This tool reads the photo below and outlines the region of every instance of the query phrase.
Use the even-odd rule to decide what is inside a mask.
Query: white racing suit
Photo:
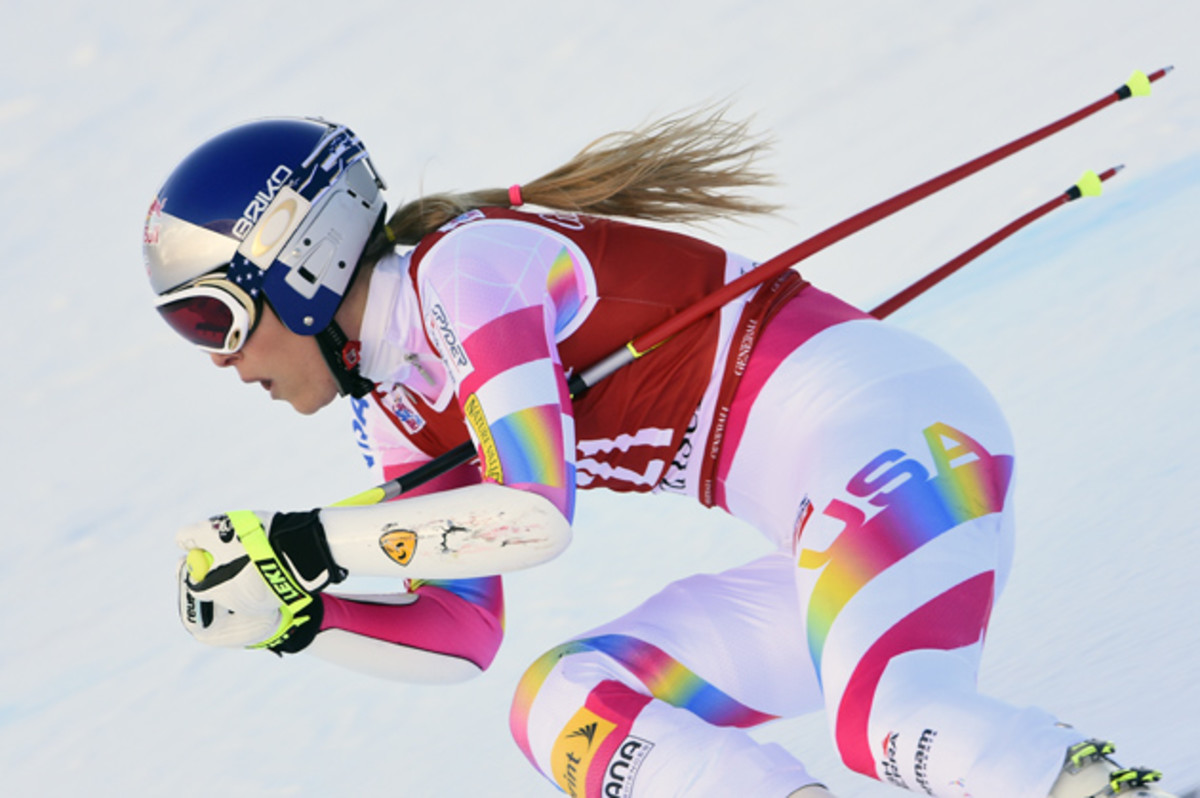
[[[675,583],[628,614],[549,651],[531,666],[515,691],[510,730],[527,759],[562,790],[572,796],[782,796],[817,780],[791,751],[754,742],[744,728],[825,709],[836,748],[850,769],[919,793],[956,798],[1046,798],[1069,746],[1084,737],[1039,709],[1014,707],[977,693],[976,676],[988,620],[1011,560],[1013,451],[1009,431],[991,396],[964,367],[918,337],[882,324],[787,273],[675,336],[572,402],[563,375],[587,366],[754,266],[743,258],[684,236],[605,220],[487,209],[467,214],[426,239],[412,252],[383,260],[373,273],[362,337],[362,371],[379,386],[374,396],[356,403],[360,441],[381,477],[399,474],[471,436],[481,460],[438,481],[430,490],[482,479],[539,493],[572,518],[575,487],[682,493],[748,521],[777,546],[774,554],[720,574],[696,576]],[[327,599],[325,627],[487,667],[501,635],[500,579],[417,584],[438,603],[439,611],[418,616],[423,602],[382,606]]]

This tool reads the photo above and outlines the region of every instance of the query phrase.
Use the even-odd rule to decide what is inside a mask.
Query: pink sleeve
[[[351,599],[327,594],[322,595],[324,610],[321,630],[337,629],[395,644],[468,660],[481,669],[486,669],[495,657],[503,635],[503,597],[500,577],[483,577],[477,579],[413,582],[413,590],[416,600],[405,604],[375,602],[360,598]]]
[[[569,521],[573,516],[575,485],[575,439],[571,403],[555,339],[567,328],[585,290],[582,257],[563,240],[534,225],[492,220],[467,225],[448,234],[430,250],[419,267],[418,280],[427,331],[447,363],[473,439],[479,451],[483,479],[537,493],[552,501]]]
[[[569,521],[573,515],[575,479],[573,424],[570,398],[555,345],[547,339],[542,307],[531,307],[505,314],[486,323],[462,343],[464,348],[480,366],[459,384],[459,393],[473,437],[481,453],[481,469],[485,479],[534,492],[552,501]]]

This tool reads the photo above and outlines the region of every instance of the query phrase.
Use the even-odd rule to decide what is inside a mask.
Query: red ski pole
[[[1173,67],[1165,67],[1148,76],[1138,70],[1129,81],[1104,97],[1071,114],[963,164],[848,218],[772,258],[637,338],[584,374],[587,385],[595,384],[589,373],[600,379],[644,354],[679,331],[750,289],[767,282],[798,263],[855,233],[1024,149],[1082,120],[1119,101],[1132,96],[1147,96],[1150,92],[1150,84],[1164,77]]]
[[[1095,114],[1106,107],[1133,96],[1149,96],[1152,83],[1164,77],[1173,67],[1167,67],[1147,75],[1139,70],[1124,84],[1100,99],[1064,117],[854,215],[770,259],[659,325],[644,333],[592,366],[573,375],[569,384],[572,394],[576,395],[642,356],[681,330],[749,290],[767,282],[809,257],[855,233],[971,175]],[[339,502],[336,506],[375,504],[398,496],[474,458],[476,454],[473,444],[468,441],[397,478]]]
[[[1088,171],[1078,182],[1062,193],[1016,219],[938,268],[881,303],[870,311],[870,315],[880,319],[885,318],[947,278],[967,264],[1011,236],[1049,213],[1053,210],[1083,196],[1098,196],[1101,192],[1101,185],[1120,171],[1124,166],[1116,166],[1098,174]]]

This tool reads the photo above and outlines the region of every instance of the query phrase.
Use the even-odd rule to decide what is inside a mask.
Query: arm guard
[[[551,501],[534,493],[495,484],[481,484],[364,507],[337,507],[320,509],[320,518],[333,560],[353,576],[376,576],[427,579],[458,579],[498,574],[523,569],[550,560],[563,551],[571,540],[570,524]]]

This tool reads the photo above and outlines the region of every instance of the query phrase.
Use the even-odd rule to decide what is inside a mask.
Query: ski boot
[[[814,784],[802,788],[789,794],[788,798],[836,798],[822,785],[818,784]]]
[[[1109,798],[1114,795],[1123,798],[1177,798],[1159,788],[1153,784],[1162,778],[1161,772],[1142,768],[1122,768],[1108,756],[1115,751],[1114,743],[1098,740],[1088,740],[1071,747],[1068,751],[1063,770],[1053,787],[1048,798]]]

